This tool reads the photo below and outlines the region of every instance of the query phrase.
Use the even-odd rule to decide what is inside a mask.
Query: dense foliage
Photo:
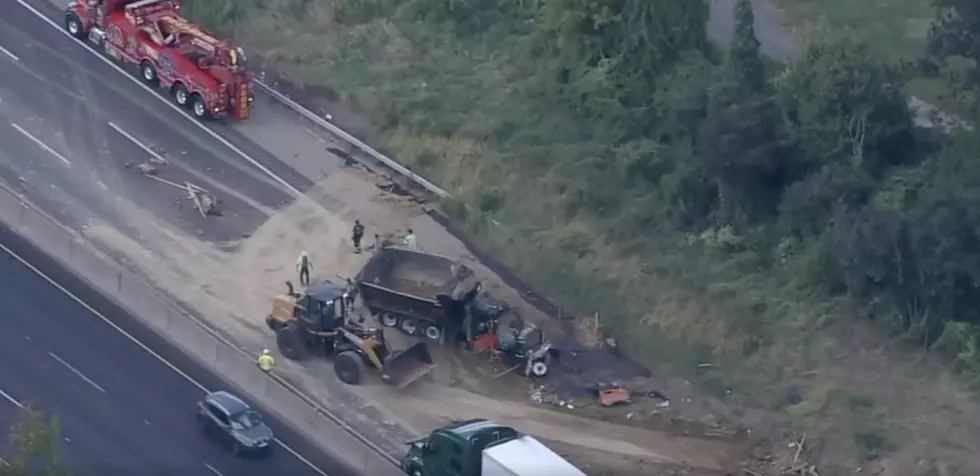
[[[69,476],[70,472],[63,466],[60,457],[61,429],[59,421],[55,418],[49,418],[39,412],[29,410],[24,412],[22,420],[12,426],[9,433],[10,449],[1,456],[0,469],[0,476]]]
[[[188,1],[188,12],[210,25],[238,35],[287,78],[306,86],[328,88],[361,105],[382,125],[384,147],[457,195],[468,206],[446,205],[483,240],[550,295],[583,312],[601,311],[609,328],[637,359],[653,367],[698,373],[698,382],[717,395],[738,394],[742,403],[786,416],[834,454],[834,463],[884,452],[907,441],[954,437],[964,420],[934,418],[933,434],[892,419],[923,400],[942,408],[939,397],[902,366],[891,376],[864,355],[863,345],[912,343],[895,354],[940,350],[971,382],[980,368],[980,321],[973,307],[980,299],[980,167],[973,159],[980,147],[974,133],[920,128],[906,105],[905,83],[910,67],[877,57],[864,44],[845,36],[810,33],[792,63],[775,66],[760,57],[749,0],[737,2],[735,34],[728,48],[719,49],[705,41],[709,6],[704,0],[335,0],[331,2]],[[976,91],[980,8],[968,0],[936,0],[938,15],[922,65],[945,73],[958,89]],[[879,331],[876,337],[858,341],[868,328]]]

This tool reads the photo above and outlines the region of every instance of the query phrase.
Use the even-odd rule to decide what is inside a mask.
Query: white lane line
[[[55,360],[60,363],[74,373],[83,380],[95,388],[104,393],[107,392],[100,386],[81,372],[72,366],[53,352],[49,352],[49,356],[50,356]]]
[[[108,126],[121,135],[139,147],[153,157],[164,163],[169,162],[159,154],[127,132],[112,122],[108,122]]]
[[[55,150],[42,141],[31,134],[15,123],[11,123],[11,126],[23,135],[34,142],[50,154],[54,156],[60,160],[67,165],[71,167],[71,162]]]
[[[122,335],[188,382],[204,393],[211,393],[207,388],[126,331],[99,312],[83,300],[72,293],[5,245],[0,242],[0,249],[12,257],[48,283]],[[275,438],[276,443],[298,460],[321,476],[330,476],[279,438]],[[18,402],[0,391],[1,395],[22,408],[24,407]]]
[[[103,55],[88,43],[74,37],[56,22],[42,13],[24,0],[16,0],[20,5],[67,37],[78,42],[104,63],[110,66],[126,78],[138,85],[185,118],[194,124],[200,129],[257,168],[269,177],[280,184],[288,191],[296,196],[301,196],[302,192],[277,175],[226,139],[206,126],[199,120],[193,117],[186,111],[182,109],[139,80]]]
[[[209,470],[217,476],[224,476],[222,473],[215,468],[209,464],[205,463],[204,465],[206,466],[208,470]]]
[[[18,56],[1,46],[0,47],[0,53],[1,53],[6,56],[15,61],[20,61],[20,59]]]
[[[1,389],[0,390],[0,397],[2,397],[19,408],[23,409],[24,408],[25,408],[23,404],[5,392]]]

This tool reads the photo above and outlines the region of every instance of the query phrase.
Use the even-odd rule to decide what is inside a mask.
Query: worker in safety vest
[[[264,349],[262,353],[257,360],[257,366],[265,372],[271,371],[275,366],[275,360],[271,353],[268,349]]]
[[[418,248],[417,237],[412,229],[409,228],[407,231],[407,235],[405,236],[404,241],[405,245],[410,248],[416,249]]]
[[[297,259],[296,264],[297,271],[299,274],[299,279],[301,286],[309,286],[310,282],[310,272],[313,266],[311,260],[307,251],[302,251]]]

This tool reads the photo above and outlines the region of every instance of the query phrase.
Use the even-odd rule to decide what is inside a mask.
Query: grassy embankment
[[[544,292],[570,309],[585,313],[599,311],[628,352],[660,374],[688,377],[717,402],[713,410],[733,419],[806,431],[825,460],[845,465],[868,456],[927,441],[941,442],[960,434],[964,408],[954,401],[959,390],[932,361],[857,325],[845,305],[801,284],[801,269],[820,264],[802,262],[808,255],[775,264],[757,256],[750,245],[745,252],[726,254],[704,243],[725,237],[692,237],[652,223],[648,233],[620,233],[635,217],[629,202],[598,212],[568,205],[595,199],[597,188],[608,193],[618,185],[593,183],[570,164],[603,159],[589,154],[603,148],[584,139],[588,125],[574,120],[552,99],[550,81],[541,80],[535,65],[519,61],[527,44],[526,25],[499,24],[467,39],[430,25],[373,19],[361,23],[337,24],[326,2],[287,0],[264,2],[209,0],[207,5],[188,2],[187,13],[211,27],[238,38],[254,54],[291,81],[334,94],[372,119],[379,132],[372,140],[381,149],[418,170],[472,207],[468,213],[450,206],[478,240]],[[490,216],[506,226],[487,225]],[[928,422],[917,418],[931,412]],[[856,9],[850,3],[838,11]]]

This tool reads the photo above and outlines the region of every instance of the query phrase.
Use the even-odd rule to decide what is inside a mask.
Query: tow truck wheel
[[[205,119],[209,117],[207,107],[202,97],[199,94],[195,93],[190,96],[191,111],[192,110],[194,116],[199,119]]]
[[[77,14],[72,12],[67,14],[65,18],[65,28],[73,37],[80,39],[85,39],[87,33],[84,30],[84,28]]]
[[[398,324],[398,317],[391,313],[381,313],[379,320],[382,326],[387,327],[396,327]]]
[[[154,66],[148,61],[144,60],[140,65],[140,74],[143,81],[147,84],[154,86],[158,84],[159,79],[156,71]]]
[[[189,104],[189,95],[187,90],[185,86],[180,83],[176,83],[173,88],[173,96],[176,103],[177,104],[182,107],[187,108]]]

